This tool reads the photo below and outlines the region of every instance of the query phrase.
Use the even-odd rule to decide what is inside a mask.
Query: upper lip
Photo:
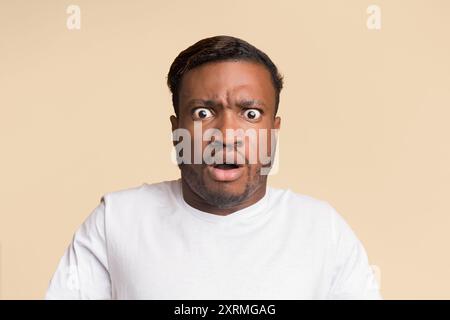
[[[234,154],[224,153],[226,152],[221,152],[221,154],[217,154],[213,155],[217,158],[214,159],[216,162],[212,163],[211,166],[214,166],[222,164],[226,164],[235,165],[239,167],[240,167],[244,166],[247,162],[247,161],[244,156],[244,155],[238,152]],[[219,163],[216,161],[222,161]]]
[[[244,165],[242,164],[235,163],[229,162],[224,162],[222,163],[214,163],[210,165],[214,167],[215,167],[219,165],[233,165],[237,167],[241,167]]]

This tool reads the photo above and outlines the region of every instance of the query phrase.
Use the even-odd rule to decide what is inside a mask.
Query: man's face
[[[171,116],[172,130],[180,128],[188,130],[192,139],[192,159],[191,164],[182,163],[180,167],[183,180],[195,194],[212,206],[220,208],[232,207],[252,197],[258,189],[265,187],[267,180],[267,174],[261,174],[261,169],[263,165],[260,160],[260,152],[263,148],[263,155],[271,156],[271,129],[279,129],[280,123],[280,118],[275,116],[275,92],[269,71],[262,65],[245,61],[222,61],[204,64],[187,72],[183,77],[179,93],[178,117]],[[201,124],[201,154],[202,164],[194,163],[195,144],[194,139],[194,127]],[[210,154],[226,163],[231,161],[239,166],[206,164],[203,154]],[[227,129],[248,131],[256,132],[256,140],[247,136],[238,136],[227,134]],[[219,140],[216,136],[205,139],[203,135],[209,129],[218,129],[223,135]],[[214,139],[217,146],[223,146],[223,150],[211,148]],[[256,159],[250,156],[250,152],[256,155]],[[205,152],[208,147],[214,152]],[[263,140],[266,147],[261,148]],[[229,157],[230,153],[234,156]]]

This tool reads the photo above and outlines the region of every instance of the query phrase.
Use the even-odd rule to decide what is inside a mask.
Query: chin
[[[246,183],[240,179],[239,180],[222,182],[224,181],[217,181],[207,178],[205,179],[205,184],[206,188],[210,190],[210,191],[224,193],[228,195],[238,196],[244,193],[246,189]]]
[[[204,198],[209,204],[221,209],[232,207],[236,205],[241,203],[247,199],[248,195],[247,189],[240,192],[236,192],[236,190],[225,190],[224,188],[218,189],[214,189],[210,188],[206,190],[206,194],[204,194]],[[227,188],[229,187],[224,187]]]

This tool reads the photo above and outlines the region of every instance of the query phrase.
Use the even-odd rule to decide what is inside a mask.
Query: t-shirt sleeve
[[[332,235],[335,255],[332,275],[331,288],[327,299],[342,300],[346,299],[359,300],[377,300],[382,299],[379,286],[374,272],[369,263],[367,254],[361,242],[350,227],[339,213],[333,208],[331,208],[332,214]]]
[[[100,203],[91,213],[78,229],[75,233],[70,244],[65,251],[50,281],[45,297],[46,300],[59,299],[111,299],[111,283],[108,268],[105,233],[105,198],[102,197]]]

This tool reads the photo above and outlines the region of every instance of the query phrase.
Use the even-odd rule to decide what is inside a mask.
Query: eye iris
[[[204,110],[200,110],[198,114],[199,117],[202,118],[203,118],[207,117],[207,112]]]
[[[257,116],[255,111],[251,110],[247,113],[247,117],[251,119],[255,119]]]

